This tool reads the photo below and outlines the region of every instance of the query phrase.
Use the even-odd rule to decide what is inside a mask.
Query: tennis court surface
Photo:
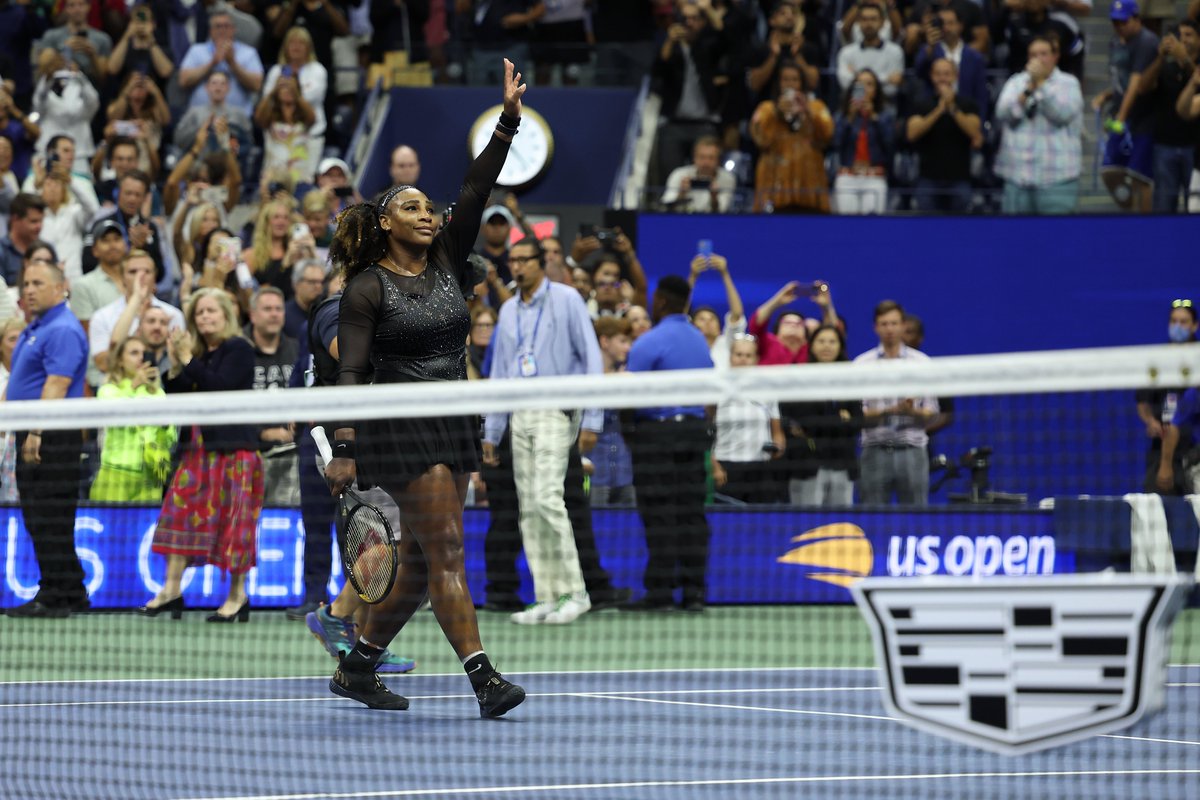
[[[0,797],[22,800],[49,798],[162,798],[175,800],[430,797],[506,797],[602,799],[843,797],[848,798],[1195,798],[1200,791],[1200,611],[1185,611],[1178,623],[1164,711],[1118,734],[1019,758],[995,756],[911,730],[884,716],[867,632],[854,607],[712,607],[705,614],[598,612],[573,627],[514,627],[503,615],[480,612],[482,638],[503,672],[525,686],[530,698],[502,720],[480,720],[466,680],[429,612],[420,612],[393,646],[418,661],[417,672],[386,681],[413,702],[407,712],[374,712],[330,694],[326,685],[334,664],[303,627],[276,612],[254,613],[250,625],[205,626],[202,612],[189,612],[181,623],[114,613],[83,614],[64,621],[0,621],[6,656],[0,666],[0,729],[5,756],[0,763]]]

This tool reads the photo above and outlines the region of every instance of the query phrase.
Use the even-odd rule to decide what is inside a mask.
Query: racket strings
[[[370,506],[361,506],[352,511],[346,525],[343,557],[349,575],[357,591],[369,602],[376,602],[384,597],[389,590],[393,581],[396,566],[395,551],[385,522],[379,512]]]

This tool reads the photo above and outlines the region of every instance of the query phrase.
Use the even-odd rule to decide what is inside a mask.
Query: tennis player
[[[391,187],[377,204],[358,204],[341,212],[329,256],[347,277],[337,330],[340,355],[339,386],[375,383],[465,380],[469,311],[464,297],[475,278],[468,261],[485,207],[520,122],[521,99],[526,89],[512,63],[504,59],[503,111],[491,140],[469,168],[451,221],[439,231],[435,205],[417,188],[405,185]],[[334,457],[325,471],[332,493],[339,494],[357,479],[360,486],[380,486],[398,502],[403,523],[399,546],[399,572],[391,593],[374,608],[354,648],[343,658],[329,686],[335,693],[381,709],[406,709],[408,700],[389,691],[378,678],[375,666],[387,646],[428,595],[441,628],[459,657],[475,691],[482,717],[498,717],[525,700],[524,690],[501,677],[484,652],[465,575],[462,516],[469,474],[480,469],[479,422],[474,416],[427,418],[399,418],[344,424],[334,432]]]

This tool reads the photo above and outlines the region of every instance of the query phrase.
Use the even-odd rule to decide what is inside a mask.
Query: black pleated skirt
[[[362,421],[356,424],[356,466],[359,486],[363,488],[378,486],[388,489],[401,488],[440,464],[447,466],[452,473],[463,474],[479,471],[481,459],[481,424],[478,416],[449,416],[429,418],[393,418]]]

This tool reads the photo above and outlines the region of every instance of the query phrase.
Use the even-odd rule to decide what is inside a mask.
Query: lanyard
[[[548,300],[548,293],[542,297],[538,312],[530,338],[528,351],[531,355],[534,350],[538,331],[542,317],[544,311]],[[524,351],[521,321],[520,306],[518,306],[518,313],[516,329],[518,356]]]

